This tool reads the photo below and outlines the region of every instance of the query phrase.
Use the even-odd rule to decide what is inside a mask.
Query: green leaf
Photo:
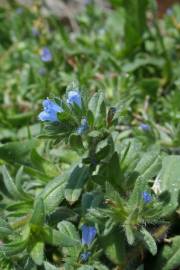
[[[155,241],[151,234],[144,228],[143,227],[140,231],[141,236],[142,235],[144,242],[148,249],[151,253],[152,255],[156,255],[157,251],[157,246]]]
[[[125,244],[124,246],[125,240],[121,232],[121,229],[116,228],[107,235],[102,237],[100,240],[101,242],[101,244],[105,252],[105,253],[109,260],[110,260],[114,263],[120,265],[124,265],[125,261]]]
[[[51,245],[55,246],[66,247],[70,247],[79,246],[79,241],[75,239],[73,239],[67,235],[67,234],[62,231],[57,230],[50,228],[52,227],[46,226],[45,226],[42,233],[42,236],[45,242]]]
[[[34,209],[30,222],[31,224],[39,226],[43,226],[45,221],[45,214],[44,203],[42,198],[38,198],[35,202],[35,205]]]
[[[113,155],[111,154],[115,151],[114,150],[113,140],[111,136],[109,136],[109,137],[105,139],[100,141],[97,145],[96,152],[96,160],[99,161],[103,159],[107,159],[109,154]]]
[[[140,142],[135,139],[126,139],[128,140],[124,140],[122,144],[120,146],[121,161],[120,162],[122,171],[127,173],[128,172],[132,172],[134,169],[139,159],[139,156],[142,150],[142,146]]]
[[[154,264],[153,265],[153,269],[156,270],[162,269],[163,270],[171,270],[178,269],[178,268],[180,265],[180,236],[176,236],[170,239],[170,243],[164,245],[164,246],[161,250]]]
[[[109,270],[109,268],[108,268],[103,264],[102,264],[99,262],[94,262],[95,269],[102,270]]]
[[[47,220],[48,220],[48,224],[52,225],[52,226],[57,224],[59,222],[63,220],[69,220],[67,221],[77,222],[79,216],[77,212],[76,212],[70,208],[63,206],[59,207],[58,208],[48,215]]]
[[[127,219],[127,221],[124,225],[125,232],[128,244],[130,245],[134,245],[133,244],[135,240],[135,237],[133,232],[132,225],[127,223],[132,221],[129,219]]]
[[[55,210],[58,205],[63,201],[64,197],[64,187],[65,187],[68,176],[68,172],[63,175],[58,176],[48,183],[40,195],[43,199],[45,207],[45,212],[48,213],[49,213]]]
[[[166,189],[170,194],[171,196],[169,204],[164,207],[163,210],[164,214],[162,215],[168,215],[172,213],[178,206],[178,199],[180,183],[180,156],[176,156],[171,155],[173,156],[167,156],[163,158],[162,165],[162,169],[160,173],[159,180],[160,178],[160,186],[161,192],[164,192]]]
[[[77,150],[82,150],[84,149],[81,136],[76,134],[71,134],[69,138],[69,141],[72,148],[73,149],[79,151]]]
[[[16,186],[7,169],[6,168],[5,164],[3,167],[2,165],[2,171],[4,183],[6,187],[8,192],[14,199],[18,200],[20,199],[24,199],[24,195],[23,197],[22,195],[18,190]]]
[[[123,183],[121,183],[121,173],[119,157],[117,152],[113,152],[115,153],[112,156],[111,161],[110,159],[108,168],[109,172],[109,180],[111,184],[117,186],[122,187]]]
[[[99,127],[103,126],[105,124],[106,118],[106,107],[105,105],[103,93],[95,93],[90,100],[88,105],[88,109],[93,113],[94,119],[94,126]]]
[[[64,269],[62,270],[76,270],[77,266],[76,269],[72,264],[71,262],[66,262],[64,265]]]
[[[22,165],[30,166],[31,164],[30,156],[32,149],[36,147],[37,141],[34,139],[30,140],[27,140],[19,142],[13,142],[7,143],[0,147],[0,159],[1,159],[12,164],[16,163]]]
[[[92,112],[89,110],[88,109],[87,116],[87,121],[90,127],[93,127],[94,123],[94,117],[93,112]]]
[[[161,167],[161,159],[159,155],[159,151],[157,150],[152,150],[145,153],[144,153],[134,169],[134,171],[138,172],[138,173],[141,177],[145,179],[149,179],[155,176],[159,171]]]
[[[140,86],[146,95],[150,95],[152,99],[156,99],[157,92],[159,88],[160,84],[160,79],[158,78],[145,78],[147,79],[142,79],[140,82]]]
[[[127,0],[129,1],[124,0],[123,3],[124,3],[125,13],[125,26],[124,30],[125,38],[125,49],[127,53],[134,51],[137,46],[139,46],[142,41],[142,37],[144,32],[146,29],[146,11],[148,3],[148,0]]]
[[[21,113],[13,115],[9,117],[8,116],[8,121],[11,123],[15,126],[20,126],[27,125],[29,124],[31,120],[34,115],[34,112],[28,112],[24,113]]]
[[[5,244],[0,244],[0,255],[10,256],[15,255],[21,252],[26,248],[27,244],[27,240],[19,240],[21,241],[16,241],[11,243]]]
[[[38,170],[41,171],[46,174],[50,177],[54,177],[57,176],[58,172],[57,167],[52,164],[52,163],[47,160],[46,160],[40,156],[38,152],[34,149],[33,149],[31,153],[31,159],[33,167]]]
[[[139,207],[142,201],[142,193],[146,190],[147,186],[147,181],[145,181],[145,179],[141,177],[140,177],[136,180],[133,191],[132,192],[128,201],[128,206],[130,209],[134,209],[137,208],[138,205]]]
[[[48,262],[44,262],[44,264],[45,270],[59,270],[59,268],[57,268],[57,267],[53,265]]]
[[[43,264],[44,256],[44,243],[42,242],[36,242],[32,249],[30,253],[31,257],[33,260],[37,265],[41,265]]]
[[[18,190],[22,195],[24,199],[31,200],[32,200],[32,196],[28,193],[24,191],[22,186],[23,186],[24,177],[23,176],[24,168],[22,165],[18,170],[15,177],[15,184]]]
[[[78,166],[76,166],[69,178],[67,185],[65,189],[65,196],[66,200],[70,202],[72,204],[77,201],[81,194],[83,188],[88,179],[89,173],[89,167],[84,165],[83,164],[80,168],[79,164]]]
[[[88,209],[93,208],[97,208],[103,200],[103,195],[99,193],[94,191],[95,192],[87,192],[82,195],[81,207],[84,214],[85,215],[87,213]]]
[[[79,235],[74,225],[70,222],[66,221],[59,222],[57,226],[60,232],[61,233],[67,236],[68,238],[73,240],[79,242],[79,247],[76,246],[74,247],[65,248],[64,251],[64,252],[66,255],[67,256],[74,257],[72,258],[77,259],[79,255],[81,243]]]

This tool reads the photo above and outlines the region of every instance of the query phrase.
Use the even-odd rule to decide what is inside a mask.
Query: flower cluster
[[[63,109],[53,101],[47,98],[43,102],[43,106],[44,110],[39,114],[39,118],[41,121],[45,121],[56,122],[58,121],[57,114],[59,112],[63,112]],[[79,93],[80,92],[75,91],[71,91],[68,93],[67,104],[73,105],[75,103],[79,106],[81,106],[81,97]]]
[[[44,110],[39,114],[39,118],[41,121],[45,121],[56,122],[58,121],[57,114],[58,112],[62,112],[63,111],[61,107],[51,100],[47,98],[47,99],[43,101],[43,106]]]
[[[48,121],[52,123],[57,122],[59,122],[57,115],[59,113],[63,112],[63,110],[60,105],[59,105],[52,100],[51,100],[47,98],[43,102],[43,109],[44,109],[39,115],[39,119],[42,121]],[[66,101],[66,102],[68,106],[73,106],[75,103],[80,109],[82,106],[82,100],[79,91],[76,91],[72,90],[74,91],[69,91],[68,94]],[[78,127],[76,131],[78,135],[81,135],[85,133],[88,128],[88,123],[86,117],[83,117],[81,120],[80,126]]]

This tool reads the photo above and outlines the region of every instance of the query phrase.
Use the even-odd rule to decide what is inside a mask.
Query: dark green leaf
[[[84,165],[80,166],[76,166],[69,178],[67,185],[65,189],[65,198],[72,204],[76,201],[77,201],[79,197],[81,194],[83,188],[88,179],[89,173],[89,167]]]

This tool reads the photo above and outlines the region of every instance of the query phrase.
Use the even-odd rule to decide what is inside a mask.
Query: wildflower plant
[[[180,173],[179,140],[180,135],[179,116],[179,62],[170,58],[172,51],[178,57],[178,25],[176,21],[176,8],[173,17],[167,15],[169,34],[163,38],[155,21],[146,21],[146,9],[155,1],[141,1],[131,0],[122,2],[122,8],[117,1],[109,1],[112,7],[110,14],[105,14],[96,8],[96,1],[84,1],[85,13],[73,20],[69,19],[66,26],[57,27],[60,18],[44,18],[40,11],[42,6],[38,3],[34,8],[35,12],[29,13],[28,8],[24,8],[21,12],[15,8],[11,18],[0,29],[0,33],[4,38],[1,49],[4,54],[1,61],[5,63],[0,67],[3,75],[0,84],[3,90],[0,94],[1,141],[0,148],[0,270],[58,270],[115,270],[119,269],[130,270],[153,269],[171,270],[178,269],[180,264],[179,255],[180,239],[178,230]],[[74,79],[80,80],[78,84],[72,83],[66,89],[66,84]],[[0,9],[0,18],[7,17],[7,13]],[[166,30],[165,21],[162,21],[162,32]],[[13,24],[13,18],[18,20],[17,24]],[[5,30],[11,25],[10,33]],[[24,20],[28,13],[30,19]],[[102,28],[103,34],[97,35]],[[24,21],[28,22],[23,29]]]
[[[163,157],[158,149],[152,148],[144,151],[143,146],[138,140],[134,139],[119,140],[119,134],[116,130],[121,112],[120,107],[107,107],[102,91],[95,93],[89,100],[85,100],[80,89],[71,86],[62,98],[47,99],[43,100],[43,110],[39,115],[39,119],[43,124],[45,129],[40,138],[49,139],[60,145],[64,143],[75,151],[77,156],[70,166],[45,185],[41,185],[37,195],[30,195],[27,190],[23,190],[21,185],[23,168],[18,171],[14,181],[5,166],[2,171],[4,182],[12,201],[18,199],[16,206],[8,208],[12,216],[15,208],[20,206],[21,210],[17,213],[20,219],[20,224],[17,220],[12,226],[1,219],[2,229],[6,232],[3,237],[3,242],[0,247],[3,256],[13,256],[22,252],[36,265],[44,265],[45,269],[49,269],[44,259],[46,255],[46,249],[49,245],[55,248],[58,257],[56,264],[67,269],[82,269],[87,266],[93,269],[109,269],[116,265],[127,268],[140,263],[139,256],[143,251],[144,257],[148,250],[154,257],[158,250],[157,245],[165,236],[168,232],[170,225],[168,217],[174,213],[178,204],[178,197],[174,198],[171,193],[172,189],[165,186],[169,181],[173,182],[177,175],[170,175],[168,167],[172,163],[170,159],[174,159],[173,167],[177,171],[178,157]],[[31,174],[47,180],[48,174],[43,168],[41,172],[37,166],[47,166],[54,171],[53,164],[49,164],[37,153],[32,145],[32,152],[29,165],[25,165],[25,168],[31,168]],[[159,194],[152,190],[154,179],[159,174],[162,184]],[[18,237],[14,235],[13,228],[17,228]],[[108,262],[106,266],[104,263],[105,257]],[[54,263],[50,260],[49,265]]]

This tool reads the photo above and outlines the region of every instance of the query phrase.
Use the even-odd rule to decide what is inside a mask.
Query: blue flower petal
[[[41,52],[41,60],[44,62],[48,62],[52,61],[52,55],[50,51],[47,47],[44,47]]]
[[[80,135],[82,135],[85,131],[86,133],[86,131],[88,128],[88,123],[86,118],[84,118],[81,120],[81,124],[77,129],[77,134]]]
[[[85,245],[90,245],[94,239],[96,235],[96,228],[93,226],[88,226],[84,224],[81,229],[82,231],[82,244]]]
[[[152,197],[151,194],[145,191],[142,193],[142,196],[145,203],[150,203],[152,201]]]
[[[47,99],[43,101],[44,112],[43,110],[39,115],[39,119],[42,121],[47,121],[54,122],[58,121],[57,114],[58,112],[62,112],[64,110],[61,107],[51,100]]]
[[[150,126],[146,124],[142,123],[140,126],[140,128],[144,131],[150,131]]]
[[[81,107],[81,96],[79,92],[77,91],[69,91],[68,94],[67,103],[71,105],[75,104],[74,103],[80,107]]]

